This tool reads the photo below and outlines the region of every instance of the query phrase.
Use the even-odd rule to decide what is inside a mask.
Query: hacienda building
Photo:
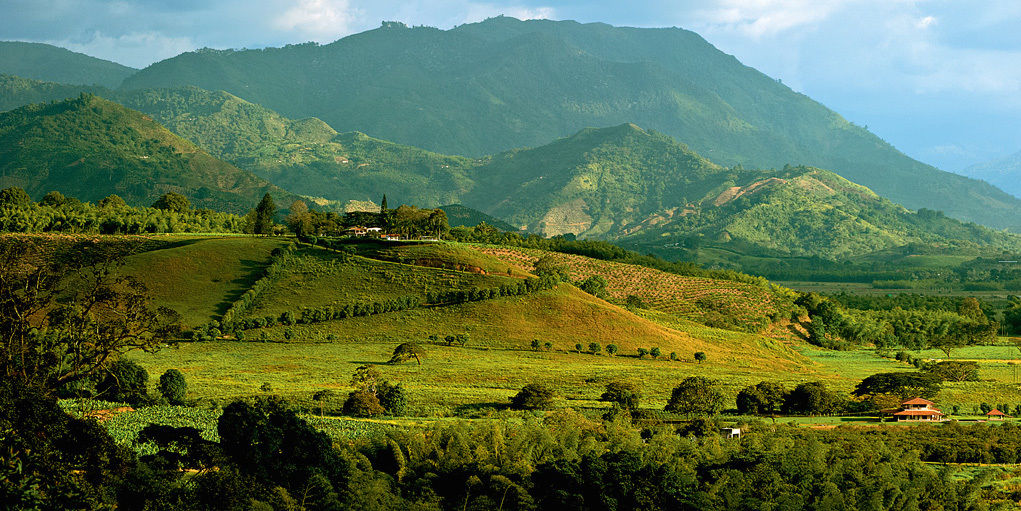
[[[896,421],[901,422],[914,421],[935,422],[942,421],[946,415],[943,412],[935,408],[934,403],[919,397],[907,400],[901,403],[901,410],[893,414]]]

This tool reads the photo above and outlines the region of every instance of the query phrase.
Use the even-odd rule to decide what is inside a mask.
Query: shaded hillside
[[[115,98],[125,105],[148,114],[175,133],[195,143],[215,156],[268,180],[288,190],[304,195],[325,198],[339,202],[377,200],[385,193],[395,201],[429,206],[457,201],[470,186],[464,170],[475,164],[467,158],[442,155],[369,137],[361,133],[338,133],[318,118],[294,120],[286,118],[271,110],[222,91],[214,92],[192,87],[121,92]]]
[[[484,223],[500,230],[509,231],[518,231],[516,227],[504,221],[472,208],[459,204],[448,205],[438,207],[446,213],[448,220],[448,224],[452,227],[456,227],[460,226],[471,227]]]
[[[1017,197],[1021,197],[1021,151],[1003,158],[971,166],[959,173],[977,179],[981,179],[1001,188]]]
[[[56,103],[32,105],[0,114],[0,168],[4,187],[19,186],[36,198],[52,190],[86,201],[97,201],[112,193],[119,195],[129,204],[149,206],[165,192],[176,192],[187,196],[194,206],[239,213],[252,208],[265,193],[271,192],[282,205],[295,196],[283,190],[215,158],[154,122],[148,116],[92,95],[83,95],[79,98]]]
[[[476,186],[465,198],[466,204],[544,235],[572,233],[582,236],[612,238],[623,234],[629,227],[664,209],[685,205],[688,197],[700,197],[726,179],[724,170],[694,153],[667,136],[644,131],[631,123],[611,128],[588,129],[538,148],[512,151],[497,155],[475,170]]]
[[[534,146],[589,126],[604,126],[630,122],[674,136],[717,163],[765,168],[797,163],[828,168],[911,208],[939,208],[954,216],[998,227],[1021,227],[1021,201],[989,185],[935,169],[911,159],[877,137],[817,103],[717,50],[696,34],[680,29],[636,29],[570,22],[524,21],[501,17],[444,31],[393,23],[325,45],[307,44],[259,50],[204,50],[183,54],[150,66],[125,81],[125,89],[194,85],[211,90],[224,90],[292,117],[318,116],[339,131],[361,131],[371,135],[440,152],[477,156],[515,147]]]
[[[0,111],[10,110],[31,104],[77,97],[83,92],[92,93],[108,96],[112,91],[101,86],[73,85],[35,80],[7,74],[0,74]]]
[[[941,212],[924,209],[914,212],[877,195],[870,190],[825,170],[803,167],[792,167],[779,171],[747,171],[701,198],[688,209],[648,221],[646,228],[620,241],[648,246],[674,245],[683,247],[720,246],[745,254],[765,256],[812,256],[836,260],[847,259],[913,243],[958,247],[987,246],[1010,250],[1021,249],[1021,236],[1007,233],[946,217]]]
[[[126,78],[138,70],[126,66],[47,44],[11,41],[0,41],[0,74],[11,74],[33,79],[79,85],[99,85],[112,88],[118,86]]]

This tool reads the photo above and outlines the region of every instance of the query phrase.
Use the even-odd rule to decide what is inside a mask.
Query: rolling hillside
[[[33,105],[0,114],[0,175],[4,187],[19,186],[36,198],[54,190],[84,201],[97,201],[115,192],[131,205],[149,206],[165,192],[176,192],[188,196],[193,206],[242,213],[253,207],[265,193],[271,192],[282,206],[295,196],[229,164],[216,159],[189,142],[173,134],[143,114],[94,96],[83,94],[80,98],[54,103]]]
[[[117,87],[123,80],[137,71],[133,68],[47,44],[10,41],[0,41],[0,74],[16,75],[32,79],[76,85],[97,85],[112,88]]]
[[[339,131],[354,131],[439,152],[477,156],[521,146],[535,146],[590,126],[607,126],[630,122],[671,135],[718,164],[765,168],[799,163],[829,169],[910,208],[938,208],[950,215],[996,227],[1021,227],[1021,201],[987,184],[942,171],[912,160],[875,136],[815,102],[712,47],[698,35],[682,29],[633,29],[571,22],[523,21],[501,17],[444,31],[393,23],[322,46],[313,43],[258,50],[200,50],[157,63],[124,80],[124,90],[192,85],[211,90],[224,90],[293,118],[318,117]]]
[[[1001,188],[1017,197],[1021,197],[1021,151],[1003,158],[971,166],[961,171],[960,173],[976,179],[981,179]]]

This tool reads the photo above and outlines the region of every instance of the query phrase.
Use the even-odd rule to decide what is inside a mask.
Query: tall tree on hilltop
[[[255,213],[254,234],[271,234],[273,225],[273,218],[276,212],[276,208],[271,195],[267,192],[255,209]]]

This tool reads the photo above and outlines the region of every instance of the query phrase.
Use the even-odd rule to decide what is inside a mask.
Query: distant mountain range
[[[296,196],[210,155],[193,144],[172,133],[144,114],[92,95],[84,94],[79,98],[53,103],[35,104],[0,114],[0,187],[19,186],[36,198],[52,190],[86,201],[97,201],[111,194],[117,194],[131,205],[149,206],[164,193],[175,192],[188,196],[194,206],[242,214],[252,208],[266,192],[271,192],[284,207]]]
[[[63,84],[0,74],[0,110],[35,103],[0,115],[0,178],[3,186],[20,185],[36,197],[51,190],[93,201],[115,192],[135,205],[148,205],[165,190],[184,193],[198,206],[241,212],[270,190],[282,208],[299,195],[328,208],[367,204],[387,194],[392,202],[446,208],[453,223],[485,222],[546,235],[572,234],[650,248],[710,244],[737,252],[771,257],[806,256],[841,259],[914,243],[1020,249],[1018,237],[949,218],[934,210],[995,226],[1021,226],[1021,201],[989,185],[921,165],[832,112],[717,51],[693,33],[675,29],[627,29],[567,22],[528,22],[499,18],[446,31],[389,25],[324,46],[310,44],[263,50],[191,52],[126,77],[122,86]],[[390,132],[401,144],[349,129],[357,124],[370,133]],[[443,153],[406,144],[411,139],[431,148],[446,147],[470,156]],[[101,74],[83,60],[82,72]]]
[[[1017,197],[1021,197],[1021,151],[1003,158],[971,166],[963,170],[961,174],[986,181]]]
[[[98,85],[113,88],[119,86],[124,79],[138,71],[123,65],[46,44],[11,41],[0,41],[0,73],[14,75],[32,79],[75,85]]]
[[[124,80],[122,90],[194,85],[208,90],[223,90],[292,118],[318,117],[338,131],[360,131],[371,136],[442,153],[477,157],[519,147],[534,147],[589,127],[612,126],[630,122],[672,136],[719,165],[765,168],[804,164],[829,169],[910,208],[938,208],[950,215],[996,227],[1021,228],[1021,201],[987,184],[933,168],[909,158],[863,128],[720,51],[693,32],[675,28],[645,29],[500,17],[444,31],[393,23],[325,45],[307,44],[257,50],[200,50],[158,62]]]

